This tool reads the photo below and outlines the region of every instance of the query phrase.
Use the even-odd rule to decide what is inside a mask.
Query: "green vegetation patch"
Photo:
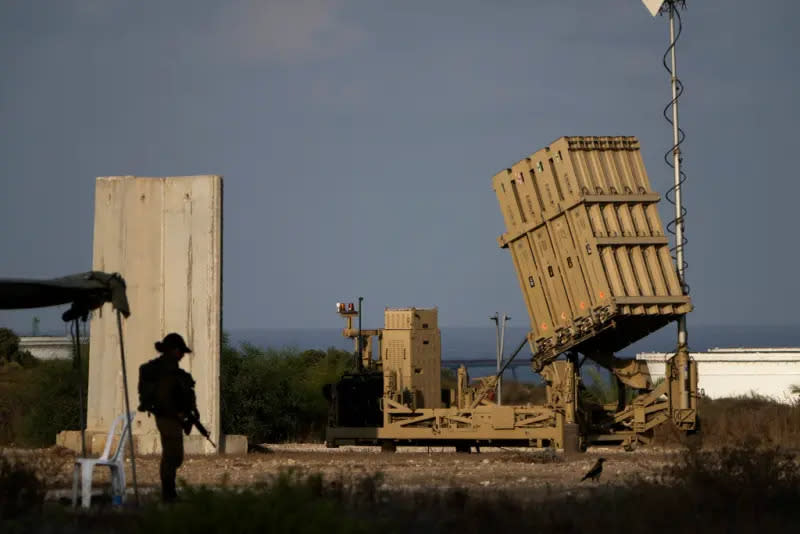
[[[221,359],[221,413],[223,434],[246,434],[250,443],[256,444],[269,442],[298,441],[323,441],[328,414],[328,403],[323,394],[323,385],[335,382],[353,365],[353,354],[331,348],[326,351],[314,350],[301,351],[293,348],[275,349],[263,349],[245,344],[240,349],[232,348],[224,338]]]
[[[84,358],[82,367],[80,371],[73,366],[73,362],[65,360],[38,361],[33,365],[25,367],[15,362],[0,364],[0,444],[24,447],[42,447],[54,444],[56,435],[59,431],[70,429],[79,429],[79,413],[78,384],[82,380],[85,393],[87,385],[88,362]]]

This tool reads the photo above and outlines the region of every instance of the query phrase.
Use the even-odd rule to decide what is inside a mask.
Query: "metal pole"
[[[117,309],[117,319],[118,333],[120,345],[120,353],[123,379],[123,383],[125,406],[126,411],[125,415],[128,422],[128,432],[130,453],[132,477],[134,489],[135,500],[137,507],[139,504],[139,498],[136,471],[134,444],[132,436],[133,426],[133,422],[130,418],[130,408],[127,376],[124,347],[122,323],[121,318],[121,312]]]
[[[86,458],[87,454],[85,434],[85,430],[86,426],[85,421],[84,397],[82,363],[80,348],[80,338],[79,319],[77,316],[73,322],[73,342],[75,354],[75,363],[79,380],[78,383],[79,409],[79,421],[81,436],[82,457]]]
[[[490,320],[494,322],[496,327],[496,371],[499,377],[502,363],[501,360],[501,353],[500,330],[499,315],[497,312],[492,316],[490,316]],[[499,404],[500,390],[499,380],[496,385],[495,391],[496,399]]]
[[[499,378],[502,374],[509,366],[513,361],[517,355],[523,348],[528,342],[527,336],[525,336],[515,350],[511,354],[508,360],[506,360],[501,368],[497,373],[496,378]],[[473,401],[472,405],[476,407],[485,396],[485,391],[483,396],[482,396]]]
[[[357,348],[358,352],[357,359],[357,365],[360,370],[362,366],[362,309],[362,305],[363,297],[358,297],[358,333]]]
[[[676,225],[676,257],[677,269],[681,287],[685,287],[684,256],[683,242],[684,230],[684,221],[682,213],[681,174],[681,154],[679,144],[679,136],[678,83],[675,38],[675,3],[670,0],[669,9],[669,24],[671,67],[672,117],[673,135],[673,159]],[[681,386],[680,406],[685,409],[689,407],[689,398],[690,392],[688,366],[688,337],[686,315],[681,315],[678,320],[678,352],[681,356],[676,363],[678,367],[679,377]]]
[[[506,317],[504,313],[500,320],[500,337],[499,342],[497,363],[498,373],[500,370],[502,365],[504,342],[505,320]],[[502,374],[501,372],[497,382],[497,404],[502,406]]]
[[[505,333],[506,321],[511,318],[503,313],[502,324],[500,332],[499,356],[498,359],[498,373],[502,364],[504,353],[504,337]],[[497,385],[497,401],[498,405],[502,405],[502,373],[499,374]]]
[[[679,143],[679,114],[677,97],[678,91],[678,84],[675,39],[675,28],[674,17],[675,5],[671,3],[669,9],[669,23],[671,54],[671,87],[673,103],[672,107],[673,129],[673,158],[675,193],[676,235],[676,259],[679,278],[682,286],[685,282],[684,275],[684,251],[683,246],[684,220],[682,214],[681,171],[680,172],[681,158]],[[685,316],[682,316],[678,323],[678,346],[686,345],[687,336]]]

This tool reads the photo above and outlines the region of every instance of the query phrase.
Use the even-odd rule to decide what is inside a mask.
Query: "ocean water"
[[[800,326],[689,326],[689,343],[691,350],[703,351],[716,347],[724,348],[741,347],[800,347]],[[326,329],[259,329],[227,330],[233,344],[247,343],[264,348],[294,347],[301,349],[324,349],[331,347],[353,351],[353,341],[341,336],[341,328]],[[495,326],[484,327],[441,327],[443,360],[495,358],[496,334]],[[638,352],[669,351],[675,348],[676,326],[672,323],[618,353],[619,357],[633,357]],[[525,338],[526,328],[508,326],[506,330],[505,339],[506,353],[510,352]]]
[[[704,351],[711,348],[756,347],[800,347],[800,326],[697,326],[689,324],[689,346],[692,351]],[[325,349],[332,347],[348,351],[354,351],[352,340],[342,337],[340,328],[326,329],[267,329],[227,330],[234,345],[246,343],[265,348]],[[492,325],[484,327],[440,327],[442,340],[442,357],[444,362],[484,359],[494,359],[496,352],[496,328]],[[616,356],[632,358],[639,352],[667,352],[675,349],[676,337],[676,324],[670,324],[623,350]],[[505,335],[505,355],[509,355],[525,338],[527,329],[508,326]],[[527,368],[522,367],[507,371],[517,379],[524,381],[537,381],[536,376]],[[491,373],[493,367],[484,365],[469,365],[471,376],[480,376]],[[529,362],[530,350],[525,346],[517,357],[520,362]]]

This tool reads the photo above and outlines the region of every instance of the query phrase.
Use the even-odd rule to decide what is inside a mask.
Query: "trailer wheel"
[[[384,453],[395,453],[396,451],[396,444],[394,441],[388,440],[383,440],[381,443],[381,452]]]

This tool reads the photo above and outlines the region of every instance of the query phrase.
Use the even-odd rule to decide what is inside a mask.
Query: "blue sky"
[[[660,62],[667,45],[667,20],[651,16],[639,0],[579,1],[238,1],[6,0],[0,4],[0,179],[4,188],[0,210],[0,277],[52,277],[91,268],[94,177],[125,174],[160,176],[214,173],[224,175],[224,328],[340,327],[333,303],[364,295],[368,325],[380,325],[383,306],[438,306],[442,325],[484,325],[494,311],[507,311],[519,323],[526,314],[509,255],[495,244],[504,224],[490,184],[492,174],[563,135],[634,135],[639,137],[651,184],[662,195],[671,185],[672,174],[661,158],[671,143],[671,129],[660,113],[669,100],[668,76]],[[797,202],[800,196],[794,153],[798,108],[798,22],[792,1],[735,2],[688,2],[678,54],[679,74],[687,90],[679,105],[685,141],[688,279],[695,306],[689,324],[798,324]],[[0,312],[0,323],[25,332],[36,314],[45,328],[60,329],[59,310]],[[671,219],[670,206],[662,201],[662,219]]]

